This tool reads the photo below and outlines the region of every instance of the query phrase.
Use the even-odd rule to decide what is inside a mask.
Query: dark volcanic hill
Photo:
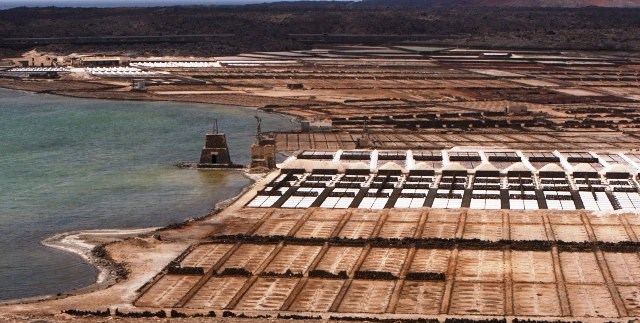
[[[0,57],[14,56],[31,49],[60,53],[89,52],[158,56],[171,55],[223,55],[257,51],[278,51],[311,48],[319,44],[314,39],[296,36],[302,34],[320,35],[320,44],[325,47],[328,42],[379,44],[411,41],[413,35],[423,35],[421,42],[431,45],[513,48],[602,50],[640,50],[640,8],[538,8],[496,7],[438,6],[443,0],[367,0],[367,2],[301,2],[229,7],[211,6],[191,6],[140,8],[19,8],[0,10]],[[234,36],[214,40],[183,43],[161,42],[122,43],[118,42],[48,43],[38,41],[16,46],[8,42],[3,45],[3,38],[59,38],[90,37],[208,35],[213,34],[233,34]],[[395,35],[392,39],[354,37],[349,40],[322,40],[323,35]],[[433,5],[419,7],[375,5],[375,1],[382,3],[428,3]],[[499,0],[447,0],[460,4],[499,2]],[[508,3],[525,0],[504,0]]]
[[[368,5],[397,6],[419,6],[442,7],[454,7],[458,6],[479,7],[527,7],[531,8],[542,7],[552,7],[575,8],[594,6],[599,7],[636,8],[640,7],[640,0],[363,0],[361,4]]]

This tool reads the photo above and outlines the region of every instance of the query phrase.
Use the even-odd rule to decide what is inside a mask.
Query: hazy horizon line
[[[0,2],[0,10],[22,7],[34,7],[83,8],[105,8],[128,7],[152,7],[175,6],[183,6],[204,5],[209,6],[214,5],[228,6],[258,4],[280,2],[324,1],[329,2],[333,1],[346,2],[357,2],[361,0],[105,0],[17,0],[13,1],[12,0]]]

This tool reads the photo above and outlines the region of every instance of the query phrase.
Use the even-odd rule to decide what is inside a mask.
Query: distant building
[[[122,65],[123,61],[122,57],[108,57],[80,57],[78,62],[80,66],[85,67],[103,67],[118,66]]]
[[[287,88],[291,90],[299,90],[304,89],[304,85],[301,83],[289,83],[291,84],[287,84]]]
[[[489,58],[499,58],[503,59],[506,58],[510,58],[514,55],[512,53],[504,52],[486,52],[480,54],[480,57]]]
[[[14,67],[14,62],[12,60],[8,59],[1,59],[0,62],[0,68],[9,68]]]
[[[304,132],[331,132],[332,130],[332,121],[329,119],[326,119],[322,120],[316,120],[308,121],[310,120],[305,120],[301,122],[301,131]]]
[[[134,79],[132,85],[132,91],[137,92],[146,92],[146,80],[142,79]]]
[[[60,56],[53,55],[47,54],[43,54],[34,50],[26,53],[21,57],[17,58],[10,58],[14,65],[20,67],[55,67],[63,65],[64,57]]]
[[[518,115],[528,114],[528,109],[526,105],[519,105],[509,106],[509,105],[505,107],[505,114]]]

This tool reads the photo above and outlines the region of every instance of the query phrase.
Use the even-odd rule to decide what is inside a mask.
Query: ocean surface
[[[247,164],[249,157],[249,147],[254,139],[256,111],[252,109],[187,103],[138,102],[79,99],[0,89],[0,300],[64,292],[92,284],[98,272],[78,256],[42,246],[39,241],[56,233],[83,229],[130,228],[162,226],[207,214],[215,203],[237,195],[250,181],[237,171],[203,171],[180,169],[172,165],[183,161],[198,162],[206,131],[211,129],[212,119],[217,118],[221,132],[226,132],[233,162]],[[261,113],[264,130],[292,129],[298,126],[288,117]]]

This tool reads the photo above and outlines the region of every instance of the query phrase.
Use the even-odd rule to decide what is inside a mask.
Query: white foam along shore
[[[83,230],[59,233],[52,236],[41,241],[42,245],[78,255],[90,264],[97,268],[99,272],[96,282],[90,285],[74,291],[73,294],[81,294],[100,287],[109,281],[112,273],[111,268],[93,256],[92,251],[96,246],[102,245],[109,241],[114,241],[150,233],[164,227],[152,227],[148,228],[128,229],[105,229]],[[216,203],[211,213],[205,217],[215,215],[215,210],[220,210],[225,208],[234,202],[242,196],[249,190],[262,178],[267,174],[262,173],[252,174],[245,169],[242,173],[246,178],[250,179],[252,183],[242,188],[238,194],[230,198]],[[49,294],[25,298],[14,299],[5,301],[0,301],[0,305],[14,304],[36,302],[57,297]],[[184,221],[185,223],[200,220],[191,218]]]
[[[42,245],[78,255],[90,264],[97,268],[99,272],[96,281],[92,284],[74,292],[81,293],[91,289],[97,288],[108,282],[111,277],[111,268],[107,266],[92,254],[92,250],[97,246],[105,244],[106,240],[113,241],[136,236],[153,232],[164,227],[152,227],[148,228],[128,229],[102,229],[84,230],[65,232],[56,234],[41,241]],[[243,175],[253,181],[252,183],[242,188],[238,194],[228,199],[219,202],[215,204],[214,209],[224,209],[244,194],[260,179],[266,174],[252,174],[244,170]],[[0,301],[0,304],[19,303],[43,300],[53,298],[55,295],[40,295],[32,297],[16,299],[5,301]],[[189,222],[196,220],[192,218],[184,221]],[[216,214],[210,212],[207,217]]]
[[[98,284],[102,283],[108,279],[109,270],[100,265],[92,254],[92,250],[97,246],[104,244],[104,241],[93,243],[90,242],[91,238],[108,238],[112,241],[154,232],[165,227],[148,227],[150,228],[127,229],[99,229],[74,231],[59,233],[52,236],[41,241],[42,245],[76,254],[83,258],[84,260],[98,268],[99,272],[98,278],[94,284]],[[220,201],[214,205],[214,209],[220,210],[225,208],[247,192],[256,182],[266,175],[263,173],[253,174],[244,170],[242,174],[253,182],[242,188],[238,194],[225,200]],[[197,219],[190,218],[183,221],[186,223]],[[209,213],[206,217],[213,215],[215,213]]]
[[[110,267],[104,262],[92,255],[92,250],[97,246],[105,244],[106,242],[119,240],[153,232],[161,227],[152,227],[150,228],[126,229],[105,229],[83,230],[59,233],[40,241],[42,245],[60,250],[78,255],[85,261],[98,269],[98,276],[95,282],[90,285],[71,292],[73,294],[87,292],[96,288],[100,288],[112,278],[112,272]],[[27,303],[35,302],[57,298],[61,295],[45,294],[29,297],[0,301],[0,305]]]
[[[102,266],[92,254],[92,249],[104,243],[104,241],[98,242],[91,242],[91,240],[98,240],[103,239],[116,240],[148,233],[155,231],[160,227],[154,227],[150,228],[130,229],[104,229],[77,231],[68,232],[57,234],[45,239],[41,243],[46,246],[76,254],[83,258],[87,262],[95,266],[99,271],[97,279],[94,284],[101,284],[108,280],[110,273],[109,268]]]

